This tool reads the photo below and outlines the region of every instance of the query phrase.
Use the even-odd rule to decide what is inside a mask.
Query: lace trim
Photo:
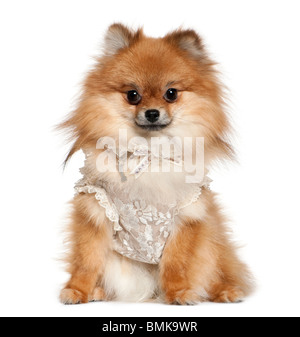
[[[75,186],[75,190],[77,194],[82,193],[95,194],[95,199],[98,201],[99,205],[105,209],[105,213],[107,217],[110,221],[114,223],[114,230],[116,231],[120,231],[123,229],[122,228],[119,224],[119,215],[117,210],[114,204],[110,202],[110,201],[104,188],[98,187],[91,185],[86,185],[81,179]]]
[[[100,206],[104,208],[107,217],[110,221],[114,223],[114,231],[121,231],[122,227],[119,224],[119,215],[118,211],[116,207],[113,203],[109,201],[106,190],[104,188],[98,187],[92,185],[88,185],[81,179],[75,186],[75,190],[77,194],[81,193],[90,194],[95,194],[95,198],[98,202]],[[188,203],[178,206],[176,212],[175,210],[175,215],[178,215],[180,210],[191,205],[192,204],[198,201],[199,197],[201,196],[203,187],[205,187],[209,189],[209,185],[212,180],[209,178],[206,179],[208,180],[203,186],[197,186],[196,190],[193,196]],[[172,204],[169,209],[176,207],[176,204]]]
[[[195,191],[192,198],[185,204],[179,205],[177,208],[176,215],[178,215],[179,211],[184,208],[189,206],[194,203],[197,202],[202,193],[203,188],[210,189],[210,183],[213,181],[208,177],[206,176],[204,179],[202,184],[197,186],[195,189]]]
[[[177,207],[176,214],[177,216],[179,212],[179,211],[184,208],[189,206],[194,203],[197,202],[202,193],[202,186],[198,186],[196,191],[195,192],[193,196],[188,203],[182,205]]]

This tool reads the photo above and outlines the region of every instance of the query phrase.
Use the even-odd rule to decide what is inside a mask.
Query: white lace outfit
[[[83,174],[83,178],[75,184],[75,189],[76,193],[95,194],[95,198],[98,202],[100,206],[104,208],[106,216],[113,226],[113,247],[115,251],[124,256],[131,259],[150,264],[159,264],[166,243],[179,210],[197,201],[201,194],[204,187],[209,188],[210,179],[206,177],[201,184],[194,184],[191,189],[190,197],[168,205],[160,203],[156,205],[148,204],[145,200],[138,198],[133,199],[126,193],[116,192],[112,184],[99,180],[89,179],[89,170],[85,167],[80,170]],[[138,175],[141,174],[139,169]]]

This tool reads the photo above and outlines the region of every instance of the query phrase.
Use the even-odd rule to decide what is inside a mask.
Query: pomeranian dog
[[[233,158],[233,151],[229,141],[230,125],[225,109],[223,89],[213,62],[209,57],[201,39],[194,30],[179,29],[161,38],[152,38],[145,36],[142,29],[134,31],[121,24],[113,24],[107,31],[101,56],[86,77],[77,109],[59,126],[69,132],[73,145],[67,157],[66,162],[80,149],[86,154],[85,166],[81,169],[83,177],[75,186],[76,192],[72,205],[69,230],[69,251],[66,259],[71,277],[60,294],[60,302],[67,304],[86,303],[90,301],[144,301],[155,300],[170,304],[193,304],[205,301],[220,302],[238,302],[250,294],[253,287],[252,277],[246,265],[238,258],[235,247],[228,235],[225,218],[216,200],[216,194],[209,189],[210,180],[206,175],[216,161]]]

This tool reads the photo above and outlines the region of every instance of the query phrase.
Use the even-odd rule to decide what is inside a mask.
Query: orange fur
[[[215,200],[214,194],[207,190],[204,195],[208,209],[206,217],[203,221],[195,221],[191,219],[183,219],[179,229],[169,241],[164,252],[160,267],[160,274],[162,289],[163,289],[168,303],[174,303],[185,304],[208,300],[219,302],[234,302],[241,299],[250,294],[252,288],[251,275],[246,266],[237,257],[234,250],[234,245],[230,242],[225,225],[225,221]]]
[[[96,225],[95,220],[90,218],[89,210],[89,202],[93,202],[87,196],[83,195],[75,197],[73,204],[73,211],[70,228],[69,227],[70,235],[69,241],[71,242],[70,254],[67,260],[69,266],[68,270],[72,276],[62,292],[60,298],[62,302],[70,304],[82,303],[86,303],[90,300],[99,299],[100,293],[99,289],[95,289],[99,278],[103,272],[104,267],[110,244],[110,233],[104,223],[101,227]],[[104,297],[104,293],[100,296]],[[97,290],[96,294],[93,293]]]
[[[192,30],[178,30],[158,39],[146,37],[140,28],[136,33],[121,25],[117,24],[110,27],[106,39],[107,46],[103,56],[99,58],[97,65],[90,71],[83,85],[83,91],[77,108],[60,127],[68,130],[74,143],[67,157],[66,162],[80,149],[94,149],[98,139],[105,136],[118,137],[119,128],[126,128],[130,135],[147,137],[163,135],[205,137],[205,167],[209,168],[215,160],[233,157],[233,151],[228,139],[230,125],[224,107],[223,90],[213,63],[208,56],[200,37]],[[236,302],[249,294],[252,288],[250,271],[237,257],[234,246],[228,237],[226,223],[211,191],[205,189],[201,198],[206,210],[204,218],[200,220],[188,217],[178,218],[178,225],[168,240],[158,270],[157,288],[167,303],[189,304],[207,300],[218,302]],[[68,261],[71,278],[61,293],[61,301],[65,303],[85,303],[89,301],[107,299],[103,277],[107,262],[112,253],[112,230],[102,209],[97,215],[97,203],[93,196],[79,195],[73,200],[73,211],[70,228],[70,251]],[[138,113],[150,108],[163,109],[172,120],[171,125],[162,131],[152,134],[135,126],[134,119]],[[169,82],[178,90],[178,100],[171,104],[162,98]],[[129,105],[126,99],[126,92],[138,88],[143,99],[139,105]]]

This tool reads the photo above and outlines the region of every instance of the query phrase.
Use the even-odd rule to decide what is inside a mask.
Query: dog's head
[[[81,148],[90,147],[95,147],[98,139],[107,136],[118,138],[119,129],[127,129],[129,136],[157,137],[161,136],[198,137],[204,137],[206,154],[211,158],[219,157],[225,154],[230,154],[231,150],[226,140],[229,124],[224,108],[222,93],[222,87],[219,82],[213,63],[208,57],[200,37],[192,30],[178,30],[171,33],[162,38],[152,38],[146,37],[141,29],[133,31],[120,24],[110,26],[105,37],[104,52],[91,72],[87,76],[78,108],[72,114],[61,126],[71,130],[75,141],[74,145],[68,157]]]

